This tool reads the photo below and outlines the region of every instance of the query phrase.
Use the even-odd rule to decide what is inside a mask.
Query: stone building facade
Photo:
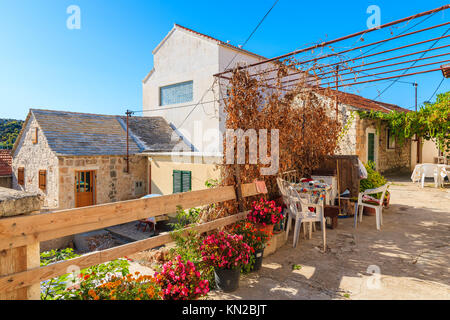
[[[338,149],[336,153],[342,155],[357,155],[362,162],[366,162],[369,160],[368,151],[368,135],[372,133],[375,138],[374,151],[374,160],[377,170],[383,173],[395,171],[411,171],[411,140],[407,139],[401,143],[392,138],[390,144],[388,144],[389,137],[388,128],[386,123],[379,123],[374,120],[360,118],[358,111],[373,111],[390,112],[394,110],[404,112],[408,112],[408,110],[397,106],[372,100],[367,99],[357,95],[332,90],[332,94],[338,94],[338,118],[341,124],[345,127],[344,134],[339,141]],[[328,107],[330,116],[335,117],[336,113],[335,102],[335,98],[320,95],[320,99],[325,102]]]
[[[13,188],[18,190],[37,193],[43,197],[43,210],[67,209],[87,205],[92,205],[138,198],[149,193],[151,181],[151,172],[149,158],[142,152],[171,151],[174,145],[179,144],[181,139],[173,139],[173,131],[162,117],[134,117],[129,119],[128,136],[128,144],[126,139],[127,135],[126,118],[121,116],[98,115],[69,112],[31,109],[23,127],[12,150],[13,158],[12,164]],[[86,193],[90,194],[88,201],[79,201]],[[127,144],[129,156],[127,160]]]
[[[95,172],[95,190],[94,198],[96,204],[106,203],[126,200],[138,198],[148,193],[148,162],[147,157],[139,156],[130,156],[129,165],[129,172],[126,172],[126,161],[124,156],[66,156],[58,158],[58,165],[59,181],[58,185],[59,195],[58,199],[59,203],[59,208],[71,208],[75,207],[75,196],[74,192],[75,178],[75,172],[82,170],[84,171],[91,170]]]

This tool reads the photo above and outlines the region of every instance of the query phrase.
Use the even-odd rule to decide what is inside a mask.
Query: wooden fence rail
[[[6,263],[1,257],[3,253],[25,247],[32,246],[39,242],[70,235],[94,230],[151,217],[175,212],[178,205],[184,209],[237,199],[234,186],[226,186],[212,189],[202,190],[151,198],[126,201],[81,208],[62,210],[44,214],[7,218],[0,220],[0,263]],[[166,233],[161,235],[108,249],[87,254],[76,258],[55,263],[48,266],[29,268],[25,271],[17,272],[0,276],[0,297],[10,297],[4,292],[18,291],[28,287],[35,286],[41,282],[70,272],[70,267],[75,266],[81,269],[166,244],[173,241],[170,234]],[[241,213],[191,227],[183,231],[195,230],[201,233],[234,223],[245,218],[247,211]],[[241,185],[242,197],[259,195],[255,183]]]

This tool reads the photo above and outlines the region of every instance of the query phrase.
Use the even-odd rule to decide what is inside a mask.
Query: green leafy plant
[[[213,178],[206,180],[205,182],[205,186],[208,188],[214,188],[218,186],[219,184],[219,183],[218,179],[211,179]]]
[[[174,223],[169,223],[170,226],[175,230],[179,230],[185,228],[185,227],[198,222],[202,209],[200,208],[191,208],[187,210],[183,210],[182,206],[177,206],[176,217],[176,222]]]
[[[126,276],[129,272],[129,264],[127,259],[117,259],[107,263],[94,266],[81,270],[77,278],[70,273],[45,281],[41,282],[41,300],[57,300],[61,299],[65,300],[80,299],[87,296],[89,290],[94,288],[112,276],[119,275]],[[48,265],[60,261],[72,259],[78,257],[70,247],[66,249],[46,251],[41,253],[41,266]]]
[[[70,280],[70,274],[64,274],[64,275],[48,280],[41,282],[41,300],[52,300],[60,298],[65,290]],[[60,261],[67,260],[78,257],[79,255],[74,253],[73,248],[68,248],[60,250],[53,250],[42,252],[40,255],[40,265],[44,266]]]
[[[365,167],[367,171],[368,176],[366,179],[362,179],[360,182],[360,191],[362,192],[369,189],[374,189],[382,186],[386,184],[388,182],[387,181],[384,176],[382,176],[379,172],[375,170],[375,165],[372,161],[368,161],[365,165]],[[381,197],[382,193],[377,193],[379,194],[373,195],[378,199],[382,198]]]
[[[175,243],[175,247],[170,249],[169,254],[170,259],[173,260],[179,255],[183,261],[192,261],[196,267],[198,271],[202,274],[202,278],[208,279],[211,288],[215,287],[214,272],[214,268],[210,266],[203,261],[201,253],[199,249],[203,241],[203,237],[195,231],[190,230],[186,234],[181,231],[177,231],[171,232],[171,236]]]
[[[388,113],[371,111],[358,111],[360,118],[377,120],[380,127],[382,122],[385,122],[391,130],[391,132],[398,140],[400,144],[406,139],[411,138],[416,135],[425,139],[435,141],[441,150],[447,152],[447,156],[450,157],[450,91],[438,95],[435,103],[426,103],[416,112],[401,112],[393,111]]]

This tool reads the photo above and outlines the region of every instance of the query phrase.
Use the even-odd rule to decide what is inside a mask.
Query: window
[[[39,180],[38,178],[39,184],[39,188],[44,191],[45,191],[46,187],[46,170],[39,170]]]
[[[135,196],[137,196],[141,195],[145,193],[144,185],[142,181],[136,181],[135,184]]]
[[[186,82],[160,87],[160,106],[162,106],[181,103],[193,101],[193,81],[188,81]]]
[[[173,173],[173,193],[177,193],[190,191],[191,189],[191,171],[184,171],[174,170]]]
[[[18,184],[23,186],[24,184],[24,169],[25,168],[21,167],[19,169],[18,167],[18,172],[17,176]]]
[[[32,138],[32,142],[33,144],[37,144],[38,140],[38,129],[36,126],[34,129],[33,127]]]
[[[395,149],[395,136],[392,135],[391,129],[388,128],[387,131],[387,149]]]

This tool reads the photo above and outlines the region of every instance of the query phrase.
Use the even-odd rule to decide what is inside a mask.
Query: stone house
[[[12,150],[13,159],[12,166],[13,189],[38,193],[44,197],[43,209],[63,209],[126,200],[140,197],[151,192],[151,168],[147,157],[140,154],[144,152],[170,152],[181,140],[162,117],[130,117],[128,128],[128,148],[129,156],[127,161],[127,120],[125,116],[116,116],[45,110],[30,109],[29,113]]]
[[[360,118],[357,111],[379,111],[387,113],[394,111],[405,112],[411,111],[392,104],[367,99],[361,96],[340,91],[332,90],[328,96],[320,96],[326,99],[330,108],[330,116],[335,116],[336,112],[335,105],[335,96],[337,93],[338,105],[338,116],[342,124],[347,126],[347,131],[340,141],[338,154],[347,155],[357,155],[361,161],[366,162],[370,160],[374,162],[377,170],[384,172],[396,171],[400,170],[409,172],[413,166],[412,159],[412,152],[414,145],[411,139],[407,139],[402,143],[398,142],[391,134],[385,123],[380,124],[373,120]]]
[[[12,188],[12,158],[10,150],[4,149],[0,149],[0,187]]]

